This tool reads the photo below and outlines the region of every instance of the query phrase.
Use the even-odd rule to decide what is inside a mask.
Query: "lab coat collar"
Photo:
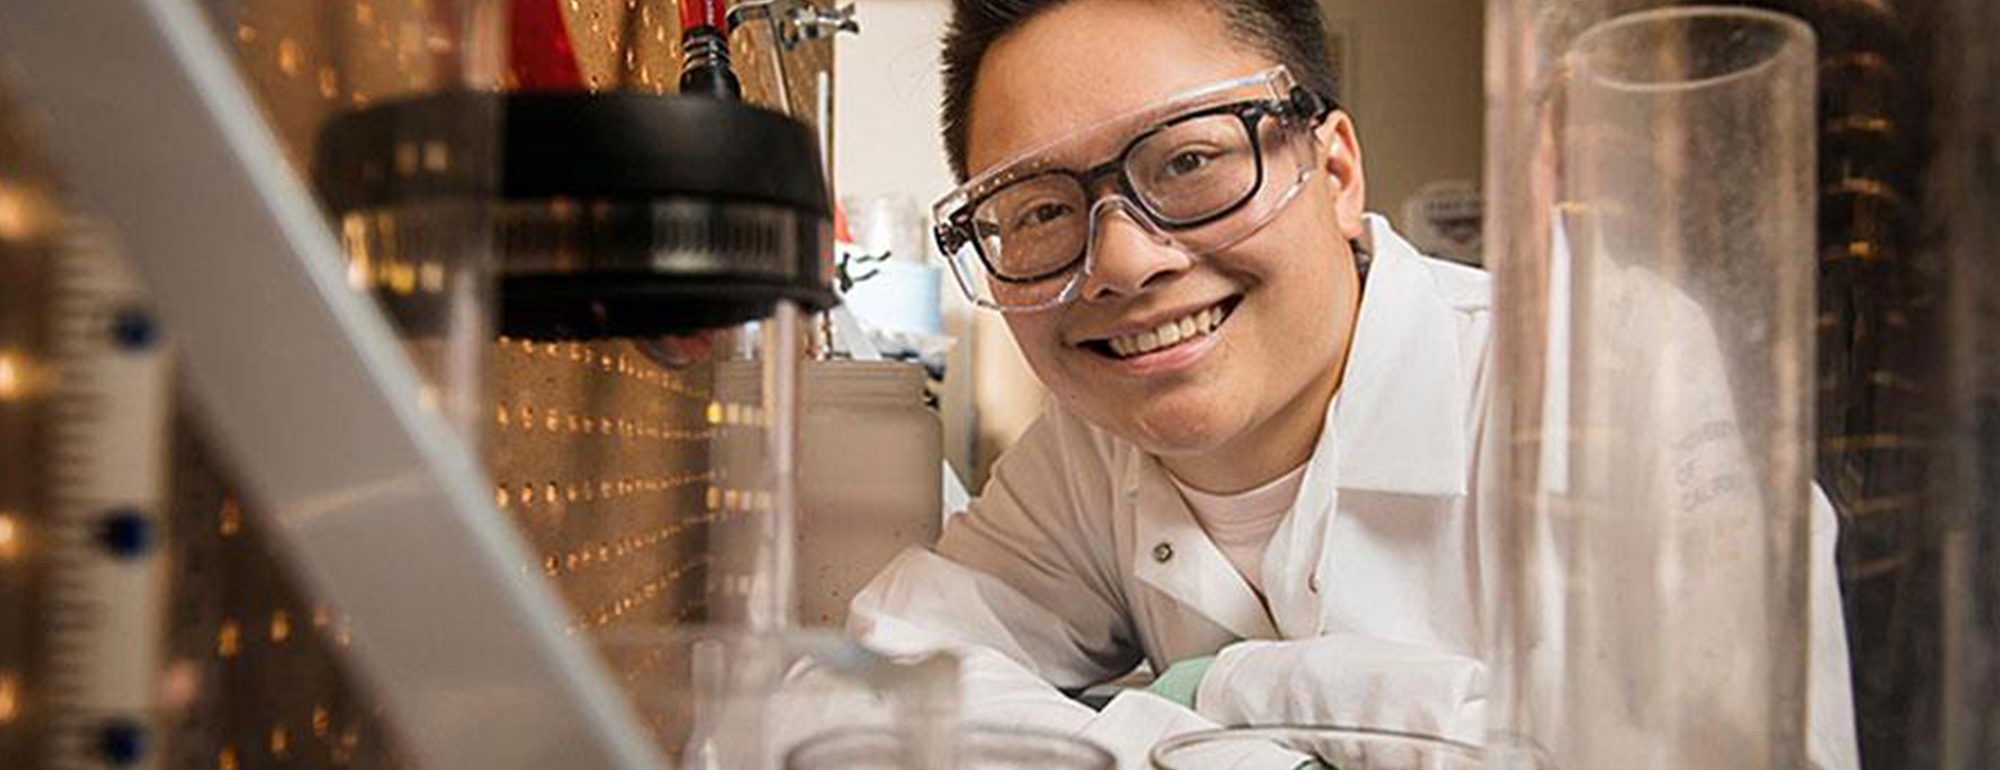
[[[1335,485],[1341,489],[1438,496],[1464,496],[1467,492],[1467,385],[1454,310],[1419,253],[1380,216],[1370,214],[1361,246],[1373,256],[1338,398],[1332,404],[1316,456],[1335,440],[1346,449],[1338,453]]]
[[[1173,486],[1166,469],[1156,458],[1134,451],[1126,468],[1126,495],[1135,509],[1134,575],[1242,639],[1277,639],[1277,630],[1264,606],[1250,586],[1198,524],[1180,492]]]

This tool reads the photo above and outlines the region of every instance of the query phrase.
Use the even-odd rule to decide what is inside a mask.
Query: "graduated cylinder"
[[[1497,767],[1665,769],[1802,767],[1804,747],[1814,251],[1814,42],[1809,28],[1788,16],[1740,8],[1679,7],[1629,12],[1636,3],[1508,0],[1493,4],[1490,38],[1491,179],[1499,337],[1490,444],[1505,470],[1491,482],[1506,562],[1491,624],[1496,692],[1490,747]]]

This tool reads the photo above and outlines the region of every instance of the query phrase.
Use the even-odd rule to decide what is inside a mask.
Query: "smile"
[[[1096,341],[1097,351],[1121,359],[1132,358],[1186,344],[1211,334],[1223,324],[1235,304],[1235,297],[1220,303],[1163,323],[1146,331]]]

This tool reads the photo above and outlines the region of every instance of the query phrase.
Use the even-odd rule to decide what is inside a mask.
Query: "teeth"
[[[1155,328],[1133,335],[1123,335],[1106,340],[1114,353],[1120,357],[1128,357],[1144,354],[1210,333],[1222,323],[1225,317],[1224,312],[1218,307],[1210,307],[1180,319],[1164,323]]]

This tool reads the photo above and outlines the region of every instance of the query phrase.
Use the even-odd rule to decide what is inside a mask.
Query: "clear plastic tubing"
[[[1808,524],[1815,289],[1815,53],[1811,29],[1793,17],[1746,8],[1686,6],[1613,14],[1645,5],[1609,0],[1497,0],[1489,17],[1489,170],[1498,357],[1487,446],[1501,466],[1486,488],[1504,559],[1489,625],[1495,696],[1489,718],[1489,767],[1648,770],[1796,768],[1804,766]]]

